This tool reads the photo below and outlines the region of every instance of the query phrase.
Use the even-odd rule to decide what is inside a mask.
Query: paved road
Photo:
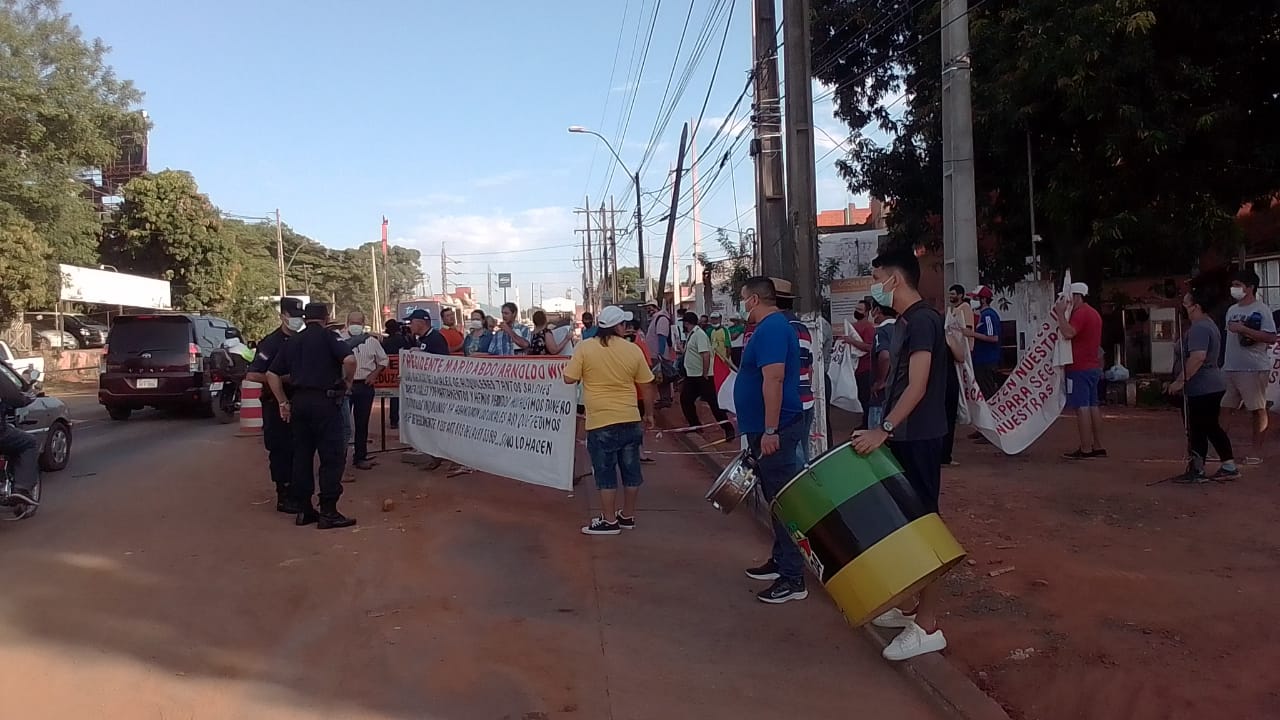
[[[723,518],[701,500],[708,481],[689,458],[665,456],[654,470],[639,530],[615,538],[585,538],[577,529],[589,512],[587,492],[573,495],[476,474],[450,479],[389,459],[348,486],[343,508],[361,519],[357,529],[327,532],[297,527],[274,510],[257,439],[234,438],[234,426],[142,414],[127,423],[85,421],[72,468],[49,481],[46,506],[31,521],[0,525],[0,566],[6,570],[0,617],[0,695],[25,720],[101,719],[264,720],[612,720],[866,717],[899,720],[938,720],[938,708],[844,624],[820,591],[808,601],[771,608],[755,601],[740,567],[759,561],[768,544],[747,516]],[[676,450],[666,439],[652,449]]]

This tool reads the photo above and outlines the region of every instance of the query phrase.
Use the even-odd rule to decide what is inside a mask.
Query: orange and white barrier
[[[263,410],[261,400],[262,387],[261,383],[246,380],[242,383],[241,392],[240,425],[236,436],[241,437],[260,436],[263,431]]]

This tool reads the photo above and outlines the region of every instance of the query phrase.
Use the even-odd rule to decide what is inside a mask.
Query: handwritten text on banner
[[[530,359],[510,358],[480,358],[432,355],[416,351],[402,351],[400,363],[401,437],[417,450],[488,473],[571,491],[576,427],[576,394],[574,386],[565,384],[561,374],[567,358]]]

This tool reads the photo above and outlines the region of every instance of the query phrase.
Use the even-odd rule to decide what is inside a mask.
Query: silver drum
[[[731,513],[754,489],[759,479],[758,461],[743,449],[721,473],[704,498],[726,515]]]

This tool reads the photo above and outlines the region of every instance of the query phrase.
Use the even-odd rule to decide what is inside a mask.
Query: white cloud
[[[530,208],[516,213],[495,212],[488,214],[429,214],[422,217],[405,236],[397,239],[396,243],[415,248],[427,253],[437,253],[442,242],[450,252],[459,253],[523,249],[563,245],[574,241],[575,218],[570,208],[558,207]]]

